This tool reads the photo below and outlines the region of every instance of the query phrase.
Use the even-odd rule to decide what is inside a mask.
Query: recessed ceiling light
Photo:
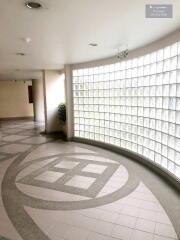
[[[33,1],[29,1],[25,3],[26,7],[28,7],[30,9],[38,9],[42,8],[42,7],[41,3]]]
[[[21,38],[21,40],[27,43],[29,43],[33,40],[31,38],[27,37],[23,38]]]
[[[96,47],[99,45],[96,43],[89,43],[89,46]]]
[[[21,52],[17,52],[16,55],[19,56],[25,56],[26,54]]]

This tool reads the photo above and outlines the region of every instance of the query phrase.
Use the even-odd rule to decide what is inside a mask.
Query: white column
[[[41,79],[33,79],[32,82],[33,93],[34,107],[34,120],[38,122],[44,122],[45,120],[44,107],[44,103],[43,86],[43,80]]]
[[[66,100],[66,114],[67,118],[66,122],[67,126],[67,139],[70,140],[73,138],[74,132],[73,115],[73,99],[72,82],[72,74],[71,65],[65,65],[65,82]]]
[[[65,97],[64,78],[64,72],[59,70],[47,70],[43,71],[43,78],[44,98],[45,118],[45,129],[47,133],[59,131],[60,129],[60,123],[58,117],[58,105],[63,102],[65,102]]]

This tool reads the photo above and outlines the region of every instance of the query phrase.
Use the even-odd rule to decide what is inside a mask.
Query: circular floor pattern
[[[88,214],[107,211],[109,222],[109,210],[118,203],[119,208],[124,199],[124,214],[132,214],[132,208],[128,204],[144,203],[139,207],[142,213],[152,207],[158,214],[155,221],[148,224],[148,228],[153,225],[154,231],[151,236],[159,236],[165,234],[168,228],[171,230],[170,238],[177,239],[173,226],[162,206],[150,190],[142,182],[142,176],[138,175],[131,163],[119,155],[102,153],[104,152],[90,147],[74,143],[62,143],[49,139],[45,139],[29,136],[29,138],[24,140],[22,131],[16,135],[12,135],[5,139],[14,143],[11,156],[13,159],[6,171],[2,183],[2,198],[5,211],[14,227],[21,237],[17,239],[30,240],[34,239],[43,240],[55,239],[52,237],[55,231],[58,235],[59,225],[54,228],[53,232],[47,232],[47,227],[41,227],[42,221],[47,221],[46,226],[52,222],[50,216],[59,214],[59,220],[62,225],[64,220],[71,221],[73,217],[75,226],[79,229],[83,226],[83,220],[79,222],[79,215]],[[119,227],[118,222],[110,223],[103,218],[106,216],[101,216],[101,225],[99,220],[92,220],[94,224],[91,230],[91,234],[94,234],[94,229],[99,233],[121,239],[117,231]],[[136,238],[137,228],[127,230],[132,233],[132,240]],[[137,222],[141,226],[145,220],[136,215]],[[7,146],[3,148],[3,151],[9,151],[13,144],[6,143]],[[23,140],[12,140],[20,134]],[[104,226],[101,230],[102,223],[112,227],[106,229]],[[22,152],[16,155],[17,148],[21,148]],[[168,227],[162,231],[162,226]],[[162,218],[167,223],[162,223]],[[27,150],[23,147],[29,146]],[[110,213],[113,215],[119,215],[115,213]],[[24,133],[28,134],[25,128]],[[144,234],[142,230],[141,234]]]

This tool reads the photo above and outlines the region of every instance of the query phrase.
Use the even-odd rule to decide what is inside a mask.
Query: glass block
[[[157,60],[157,52],[152,52],[150,55],[150,63],[155,63]]]
[[[98,141],[100,140],[99,134],[95,134],[95,140]]]
[[[150,73],[150,65],[145,65],[144,68],[144,75],[149,75]]]
[[[164,59],[170,58],[171,54],[171,49],[169,45],[168,47],[164,48]]]
[[[156,86],[156,96],[162,96],[162,92],[163,90],[162,86]]]
[[[157,67],[156,63],[154,63],[150,65],[150,74],[156,74],[156,65]]]
[[[169,135],[174,136],[175,136],[175,131],[176,127],[175,129],[175,124],[171,123],[169,123]]]
[[[168,146],[174,149],[175,143],[175,138],[173,136],[169,136],[168,141]]]
[[[85,133],[81,131],[80,132],[80,137],[83,138],[85,137]]]
[[[175,149],[176,151],[180,151],[180,139],[178,138],[176,138],[175,141]]]
[[[162,111],[162,120],[167,121],[168,121],[169,117],[169,111],[164,109]]]
[[[169,161],[168,162],[168,170],[172,173],[174,174],[175,166],[173,162]]]
[[[144,60],[144,56],[142,56],[138,58],[138,66],[143,66]]]
[[[171,60],[170,59],[166,59],[164,62],[163,70],[164,72],[172,70],[171,69]]]
[[[177,51],[179,55],[180,53],[180,42],[177,42],[177,46],[178,50]]]
[[[180,55],[178,55],[178,58],[177,69],[180,69]]]
[[[73,70],[73,77],[78,76],[78,71],[77,70]]]
[[[175,152],[175,163],[179,165],[180,167],[180,152]]]
[[[156,85],[162,85],[163,83],[163,74],[157,74],[156,77]]]
[[[170,70],[175,70],[177,67],[177,57],[178,56],[174,57],[171,59],[170,66]]]
[[[164,66],[163,61],[160,62],[158,62],[157,65],[157,70],[156,68],[157,72],[158,73],[164,72],[163,71],[163,64]]]
[[[149,158],[149,149],[144,147],[143,151],[143,155],[147,158]]]
[[[75,131],[75,137],[80,137],[79,131]]]
[[[176,177],[180,178],[180,166],[176,165],[175,166],[175,170],[174,175],[175,173]]]
[[[166,157],[168,156],[168,150],[166,145],[162,145],[162,155]]]
[[[163,101],[162,99],[163,103],[163,106],[161,106],[165,109],[168,109],[169,107],[169,97],[163,97]]]
[[[155,145],[155,141],[151,140],[149,142],[149,148],[152,150],[154,150]]]
[[[156,119],[161,119],[162,117],[162,109],[156,109]]]
[[[137,152],[137,144],[133,143],[134,144],[130,144],[130,147],[132,147],[132,151]]]
[[[156,91],[156,87],[155,86],[151,86],[150,89],[150,96],[155,96]]]
[[[161,164],[161,162],[162,158],[161,160],[162,156],[160,154],[156,153],[155,153],[155,162],[159,164]]]
[[[157,61],[162,61],[163,59],[164,54],[163,49],[161,49],[157,51]]]
[[[146,65],[150,63],[150,54],[148,54],[144,56],[144,65]]]
[[[169,100],[169,109],[174,110],[176,110],[176,98],[174,97],[170,97]]]
[[[168,135],[164,133],[162,135],[162,143],[165,145],[169,144],[168,143]]]
[[[115,71],[119,71],[120,69],[120,63],[118,62],[119,63],[115,63],[114,68]]]
[[[105,142],[108,143],[110,142],[109,136],[105,136]]]
[[[169,123],[165,121],[162,121],[162,132],[167,133],[168,133],[169,129]]]
[[[172,123],[175,123],[176,119],[176,112],[174,111],[169,111],[169,114],[168,121]]]
[[[176,96],[176,84],[171,84],[169,90],[169,96]]]
[[[150,127],[151,129],[155,129],[155,120],[154,119],[150,119]]]
[[[94,140],[94,133],[90,133],[89,138],[90,136],[90,139]]]
[[[177,84],[176,87],[177,87],[176,90],[176,96],[179,97],[180,97],[180,84]]]
[[[138,70],[138,74],[136,74],[140,77],[143,76],[144,72],[144,68],[143,67],[139,67]]]
[[[163,167],[167,169],[167,166],[168,162],[167,158],[163,157],[162,156],[161,164]]]
[[[155,130],[151,129],[150,130],[150,134],[149,135],[150,139],[154,140],[155,138]]]
[[[155,146],[155,150],[157,153],[161,153],[161,143],[156,142]]]
[[[126,63],[127,62],[123,61],[121,62],[120,63],[120,70],[124,70],[126,67]]]
[[[169,78],[170,74],[171,73],[167,72],[163,74],[163,84],[169,84],[169,80],[170,76]]]
[[[175,155],[175,151],[173,149],[169,148],[168,151],[168,159],[169,159],[174,162]]]
[[[179,44],[175,43],[171,46],[171,57],[176,56],[178,53],[178,45]]]
[[[176,125],[176,131],[175,129],[176,137],[180,138],[180,125]]]
[[[157,97],[156,100],[156,108],[162,108],[162,97]]]
[[[138,150],[137,150],[140,155],[142,155],[143,149],[144,148],[140,145],[138,145]]]
[[[176,98],[176,110],[178,110],[179,112],[180,108],[180,98]]]

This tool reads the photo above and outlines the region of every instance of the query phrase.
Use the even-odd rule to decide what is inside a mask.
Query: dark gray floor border
[[[97,147],[103,148],[103,149],[111,151],[122,155],[138,162],[145,166],[149,169],[154,172],[160,176],[176,190],[180,193],[180,181],[173,175],[168,171],[167,171],[158,165],[158,164],[139,154],[113,145],[93,140],[88,140],[88,139],[73,137],[75,138],[69,139],[70,141],[82,143],[91,145]]]

